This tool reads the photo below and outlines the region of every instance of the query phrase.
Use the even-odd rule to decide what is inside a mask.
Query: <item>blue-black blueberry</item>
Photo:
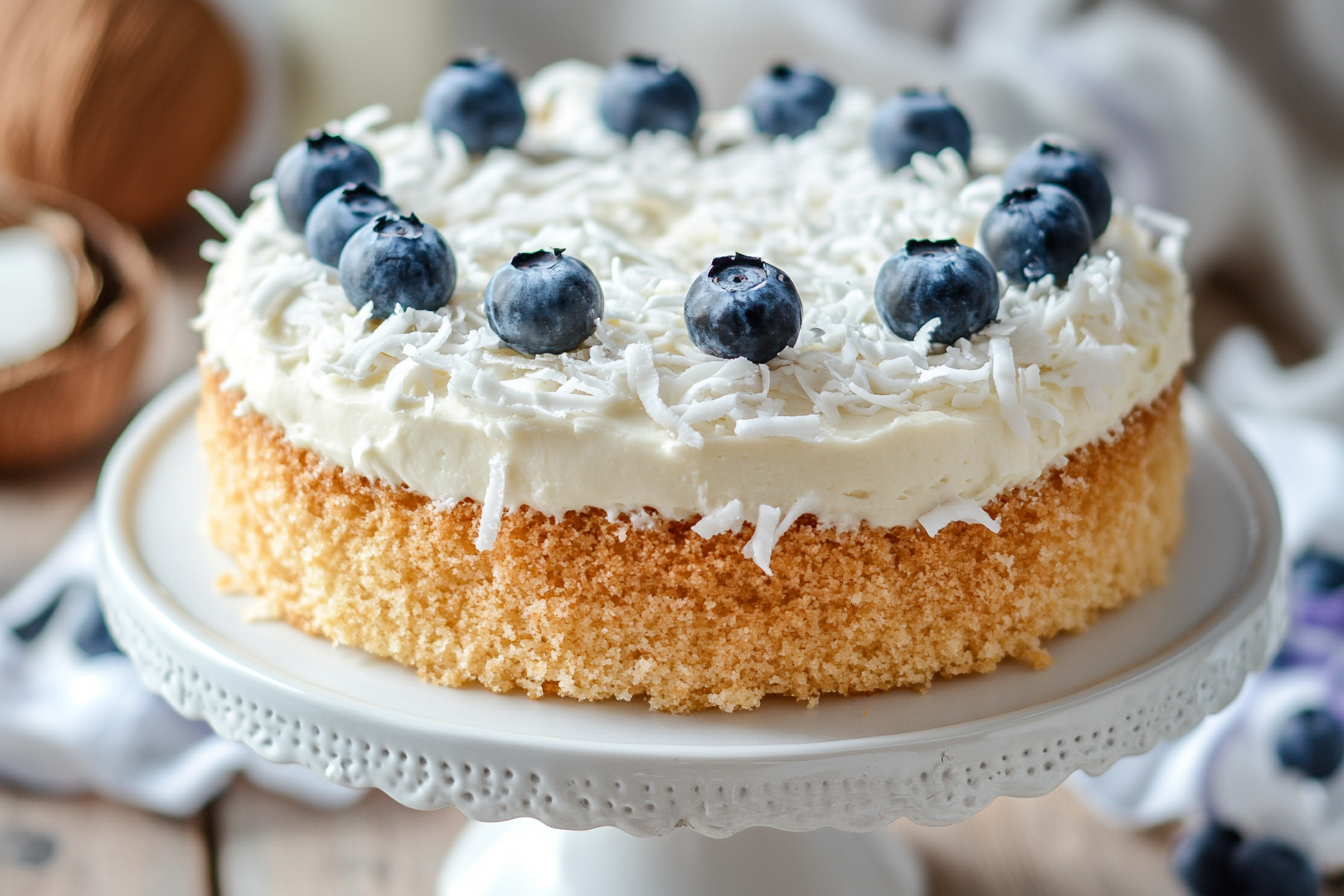
[[[340,255],[338,266],[341,284],[348,298],[357,309],[372,302],[373,318],[387,318],[398,308],[435,311],[448,303],[456,286],[456,261],[451,249],[437,229],[420,221],[415,215],[383,214],[364,225],[350,237]]]
[[[707,269],[694,280],[686,295],[684,316],[691,341],[702,351],[720,358],[744,357],[754,363],[765,363],[796,342],[802,323],[802,303],[796,287],[785,272],[757,257],[736,253],[715,258]]]
[[[1311,708],[1300,712],[1288,719],[1279,733],[1276,743],[1276,753],[1281,766],[1295,770],[1310,778],[1325,779],[1334,775],[1344,761],[1344,725],[1329,709]]]
[[[1217,892],[1237,896],[1317,896],[1319,885],[1319,876],[1307,858],[1298,849],[1287,843],[1269,837],[1255,837],[1245,839],[1233,849],[1229,859],[1229,873],[1233,887]]]
[[[1344,586],[1344,560],[1334,555],[1315,547],[1309,547],[1294,562],[1292,570],[1292,581],[1297,591],[1310,598],[1320,597],[1331,593]]]
[[[323,196],[343,184],[362,181],[377,186],[381,181],[381,170],[374,156],[363,146],[316,129],[286,151],[277,162],[274,173],[278,199],[286,225],[295,233],[304,233],[306,221],[312,209]]]
[[[565,254],[562,248],[517,254],[493,274],[485,289],[484,304],[488,323],[504,344],[524,354],[562,353],[575,349],[593,333],[604,309],[604,299],[600,284],[590,268],[579,259]]]
[[[351,235],[374,218],[382,214],[396,214],[400,210],[390,199],[374,187],[364,182],[349,183],[339,187],[322,197],[309,214],[304,231],[309,252],[315,258],[333,267],[337,266],[341,252]]]
[[[1242,837],[1236,830],[1214,822],[1210,822],[1184,836],[1175,846],[1172,856],[1173,869],[1195,896],[1224,896],[1238,892],[1233,881],[1231,869],[1232,852],[1242,843]]]
[[[525,126],[526,116],[516,79],[491,56],[456,59],[443,69],[430,83],[422,96],[421,112],[436,131],[450,131],[459,137],[470,154],[482,154],[493,147],[515,147]]]
[[[674,64],[658,58],[635,54],[609,68],[601,86],[599,108],[602,119],[611,130],[630,139],[639,131],[671,130],[689,137],[696,128],[700,113],[700,102],[697,90],[688,77]]]
[[[836,88],[828,79],[813,70],[782,63],[773,66],[765,73],[756,77],[748,86],[744,99],[758,131],[770,137],[782,135],[796,137],[815,128],[818,122],[830,109],[836,95]]]
[[[936,317],[941,319],[931,336],[934,342],[949,344],[973,335],[997,317],[999,306],[999,282],[992,264],[982,253],[953,239],[931,241],[912,239],[883,263],[877,278],[874,296],[878,314],[892,333],[911,340],[927,322]]]
[[[986,254],[996,269],[1003,272],[1011,284],[1024,285],[1051,274],[1058,285],[1064,285],[1079,261],[1089,251],[1092,236],[1085,209],[1072,193],[1050,183],[1008,192],[986,215],[981,224],[980,237]]]
[[[936,154],[951,146],[965,160],[969,160],[971,151],[971,130],[965,115],[940,92],[926,92],[912,89],[903,91],[884,102],[876,111],[870,129],[870,143],[877,161],[885,170],[894,171],[908,165],[914,153]]]
[[[1112,210],[1112,194],[1107,178],[1095,161],[1089,155],[1059,141],[1042,137],[1036,140],[1013,160],[1003,174],[1003,187],[1006,192],[1044,183],[1054,184],[1073,193],[1086,210],[1093,238],[1099,237],[1108,226]]]

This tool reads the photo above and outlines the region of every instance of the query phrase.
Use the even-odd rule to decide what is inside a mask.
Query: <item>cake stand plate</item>
[[[816,708],[774,697],[756,711],[673,716],[649,711],[643,701],[594,703],[428,686],[403,666],[302,634],[282,622],[245,622],[248,599],[221,596],[213,586],[231,564],[200,534],[206,480],[193,426],[199,382],[188,375],[143,410],[112,452],[100,483],[101,591],[110,628],[149,686],[181,712],[275,761],[301,763],[334,783],[381,789],[406,805],[423,809],[455,806],[477,822],[535,819],[468,830],[444,870],[444,886],[456,894],[667,893],[920,893],[918,871],[888,834],[863,835],[903,816],[928,825],[964,820],[999,796],[1044,795],[1077,769],[1099,774],[1116,760],[1182,734],[1233,699],[1245,675],[1267,663],[1287,627],[1287,601],[1280,572],[1280,523],[1273,491],[1257,463],[1193,390],[1186,390],[1184,418],[1193,460],[1185,532],[1166,585],[1099,619],[1089,632],[1050,640],[1053,667],[1037,672],[1010,661],[993,673],[937,681],[925,695],[904,690],[868,696],[823,698]]]

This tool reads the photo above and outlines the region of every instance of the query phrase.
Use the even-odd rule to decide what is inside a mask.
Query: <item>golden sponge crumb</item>
[[[592,508],[553,519],[524,508],[505,513],[494,548],[480,553],[473,545],[481,510],[471,499],[444,511],[422,496],[339,469],[308,450],[298,449],[258,414],[234,415],[239,395],[221,390],[222,373],[206,369],[198,429],[209,469],[209,532],[238,565],[238,583],[298,628],[411,665],[426,681],[458,687],[474,680],[499,693],[519,688],[534,699],[548,693],[590,700],[647,696],[651,708],[668,711],[755,708],[768,693],[815,702],[822,693],[852,694],[928,685],[934,675],[990,671],[1006,656],[1048,666],[1042,638],[1087,628],[1097,614],[1161,582],[1182,528],[1184,478],[1188,465],[1179,412],[1180,378],[1150,405],[1130,411],[1119,434],[1075,451],[1063,467],[985,507],[1002,525],[998,535],[979,525],[951,523],[931,539],[920,527],[829,529],[806,515],[778,540],[768,577],[741,553],[753,526],[705,540],[691,532],[692,521],[665,520],[640,529]]]

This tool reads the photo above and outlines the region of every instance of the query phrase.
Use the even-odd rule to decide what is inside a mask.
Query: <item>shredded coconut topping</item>
[[[594,112],[601,70],[572,61],[542,71],[525,87],[529,125],[519,148],[470,159],[452,134],[433,134],[424,120],[384,127],[385,108],[356,112],[339,129],[377,154],[391,198],[443,232],[458,259],[458,287],[450,304],[436,312],[402,310],[379,322],[348,302],[334,270],[308,257],[301,237],[285,229],[269,181],[258,186],[241,226],[199,193],[193,202],[226,236],[200,318],[209,357],[227,368],[253,408],[279,421],[293,440],[367,473],[443,498],[449,494],[482,500],[497,519],[483,522],[478,544],[492,543],[500,507],[526,504],[550,514],[589,505],[627,513],[649,506],[668,516],[704,515],[694,530],[706,537],[756,520],[751,556],[767,571],[780,510],[810,490],[818,515],[838,523],[908,524],[953,497],[980,504],[1006,484],[1017,484],[1113,425],[1134,402],[1154,398],[1189,355],[1185,285],[1179,265],[1180,222],[1146,210],[1143,226],[1122,208],[1063,289],[1047,280],[1003,290],[999,318],[973,337],[945,347],[930,343],[934,320],[912,341],[894,336],[879,323],[872,298],[877,269],[908,238],[953,238],[974,245],[979,222],[1001,193],[997,174],[972,177],[955,151],[920,157],[893,176],[870,160],[866,136],[875,101],[863,91],[844,89],[819,129],[794,140],[754,136],[741,109],[705,114],[698,144],[671,133],[640,134],[628,144],[603,129]],[[862,442],[902,420],[927,422],[930,413],[987,427],[991,415],[1021,444],[1022,466],[937,484],[925,495],[895,494],[883,510],[837,482],[787,482],[737,490],[714,458],[736,439],[735,457],[769,443],[818,446]],[[760,256],[789,273],[804,302],[803,328],[796,344],[767,364],[709,357],[690,343],[681,311],[687,287],[714,256],[734,251]],[[571,353],[531,357],[503,346],[486,324],[481,303],[490,274],[516,253],[556,246],[585,261],[599,277],[607,310],[593,337]],[[568,469],[550,476],[520,460],[524,433],[566,434],[580,441],[614,423],[640,438],[649,461],[681,464],[681,478],[647,501],[625,485],[619,499],[587,483],[568,491],[554,480],[590,481]],[[371,407],[407,424],[405,442],[429,450],[417,427],[464,421],[490,445],[441,462],[388,451],[338,429],[374,425]],[[508,486],[495,460],[512,454]]]
[[[501,526],[507,459],[501,455],[496,455],[489,460],[489,478],[481,514],[478,531],[474,544],[478,551],[486,551],[493,547]]]
[[[982,525],[997,534],[1000,530],[1000,523],[989,516],[987,512],[977,503],[964,499],[958,499],[939,506],[919,517],[919,523],[930,537],[936,536],[941,529],[953,522],[963,522]]]

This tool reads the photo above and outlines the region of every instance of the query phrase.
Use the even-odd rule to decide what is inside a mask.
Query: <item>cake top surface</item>
[[[1156,398],[1190,356],[1187,288],[1179,261],[1184,224],[1159,213],[1121,208],[1063,288],[1048,280],[1002,288],[998,320],[952,346],[931,345],[929,325],[912,340],[895,337],[879,320],[872,297],[878,269],[909,238],[954,238],[975,245],[980,221],[1003,193],[994,155],[978,145],[971,174],[956,151],[922,157],[892,175],[874,164],[866,141],[875,99],[861,90],[843,89],[818,129],[796,138],[761,138],[741,107],[703,115],[698,139],[642,132],[629,142],[605,130],[595,111],[602,70],[572,61],[541,71],[523,89],[529,121],[518,148],[470,158],[452,134],[435,134],[423,120],[384,127],[385,109],[364,110],[339,125],[343,135],[370,148],[383,166],[383,188],[400,207],[441,229],[457,259],[458,281],[451,303],[438,311],[400,311],[379,322],[347,300],[335,270],[309,257],[302,237],[286,229],[269,181],[224,245],[206,246],[215,261],[200,318],[207,360],[230,371],[227,385],[243,389],[245,405],[283,427],[290,440],[342,466],[448,503],[469,497],[491,508],[527,506],[551,515],[591,506],[641,519],[648,508],[675,519],[701,516],[701,534],[813,512],[832,525],[909,525],[934,511],[950,519],[989,519],[978,508],[1003,490],[1032,481],[1067,454],[1114,429],[1130,408]],[[689,284],[717,256],[734,252],[759,256],[790,274],[804,303],[802,330],[796,344],[765,364],[707,356],[689,341],[682,307]],[[594,337],[566,354],[527,356],[504,346],[486,324],[481,301],[491,274],[516,253],[561,247],[595,271],[606,300]]]

